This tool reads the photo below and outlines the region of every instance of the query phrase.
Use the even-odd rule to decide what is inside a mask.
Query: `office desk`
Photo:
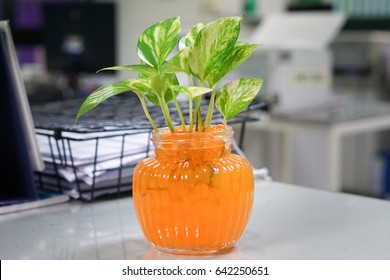
[[[386,201],[359,196],[319,190],[274,182],[257,181],[253,211],[248,227],[242,238],[233,250],[226,254],[206,257],[186,257],[159,253],[146,242],[138,225],[130,197],[87,203],[76,201],[53,206],[0,216],[0,259],[182,259],[304,259],[390,259],[390,201]]]

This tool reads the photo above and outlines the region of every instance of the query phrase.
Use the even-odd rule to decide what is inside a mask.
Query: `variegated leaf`
[[[210,88],[202,87],[190,86],[192,87],[185,86],[171,85],[173,86],[169,86],[176,92],[180,92],[184,94],[191,99],[193,99],[197,97],[207,93],[211,91],[211,89]]]
[[[75,123],[77,122],[79,118],[92,109],[107,99],[113,96],[121,93],[130,91],[131,89],[128,84],[127,82],[117,82],[108,84],[105,85],[100,87],[90,94],[84,101],[80,107],[76,117],[75,119]]]
[[[136,72],[140,74],[143,74],[148,76],[152,76],[157,74],[157,71],[152,67],[146,64],[135,64],[137,65],[133,65],[117,66],[109,67],[101,69],[98,71],[97,72],[109,70],[122,71]]]
[[[224,17],[216,20],[208,24],[199,32],[192,51],[190,55],[190,68],[193,75],[203,81],[208,75],[211,70],[214,69],[216,64],[220,61],[224,59],[233,48],[239,35],[240,29],[240,22],[243,17]]]
[[[181,28],[180,17],[175,17],[173,18],[167,19],[153,25],[145,30],[141,35],[138,40],[137,48],[137,52],[140,59],[150,65],[159,70],[165,60],[175,47],[178,41]]]
[[[192,27],[188,33],[179,40],[179,44],[178,46],[180,51],[186,48],[186,47],[193,46],[200,31],[200,30],[204,28],[205,24],[206,23],[198,23]]]
[[[191,47],[187,47],[179,52],[162,66],[162,72],[165,73],[176,73],[180,72],[188,74],[190,74],[189,65],[189,54],[191,50]]]
[[[210,69],[206,78],[205,79],[211,87],[217,83],[228,73],[234,69],[249,58],[258,46],[259,45],[242,43],[235,46],[227,55],[223,60],[217,61],[215,62],[214,67]]]
[[[151,83],[150,79],[131,79],[126,81],[129,88],[135,92],[139,97],[143,97],[148,94],[158,95],[157,94]]]
[[[246,45],[250,43],[243,41],[237,41],[235,45],[236,46]]]
[[[150,72],[146,71],[144,72],[138,72],[138,77],[139,79],[143,79],[150,78],[156,76],[155,72]],[[153,67],[145,63],[144,61],[140,60],[140,65],[144,65],[153,69],[157,72]]]
[[[216,106],[227,121],[233,118],[248,106],[253,100],[256,96],[260,89],[263,81],[261,79],[253,78],[241,78],[228,83],[224,86],[222,88],[218,94],[216,100]]]
[[[147,81],[152,89],[153,90],[149,91],[146,97],[149,101],[156,105],[160,105],[160,100],[164,99],[166,103],[171,101],[173,99],[173,95],[169,87],[171,85],[176,85],[179,83],[175,74],[167,74],[163,75],[159,75],[148,79],[143,80]]]
[[[167,78],[166,82],[166,86],[164,90],[164,98],[166,102],[169,102],[173,100],[173,95],[174,93],[170,87],[172,85],[179,85],[179,82],[176,75],[173,73],[171,74],[166,74]]]

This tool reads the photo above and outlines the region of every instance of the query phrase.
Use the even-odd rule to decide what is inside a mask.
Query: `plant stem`
[[[195,109],[196,127],[196,131],[202,131],[203,129],[202,117],[201,115],[200,108],[201,100],[202,96],[199,96],[195,98]],[[202,87],[204,83],[203,81],[199,81],[198,84],[199,87]]]
[[[203,131],[204,126],[203,128],[202,118],[200,110],[198,110],[197,119],[198,117],[198,123],[197,121],[198,125],[198,131]]]
[[[191,86],[195,86],[194,85],[193,77],[190,75],[188,75],[189,81]]]
[[[145,102],[144,98],[143,98],[139,96],[140,101],[145,114],[145,115],[151,124],[154,130],[154,131],[158,132],[158,129],[156,125],[150,115]]]
[[[175,106],[179,115],[179,119],[180,118],[183,130],[186,130],[186,126],[184,117],[181,110],[180,106],[177,100],[176,96],[173,97],[175,98],[173,98]]]
[[[165,101],[164,95],[163,93],[160,99],[159,97],[160,108],[161,106],[162,112],[163,114],[167,124],[170,131],[170,132],[174,132],[174,126],[171,118],[170,115],[169,109],[166,102]]]
[[[163,103],[161,107],[165,118],[169,129],[171,131],[169,132],[174,132],[174,126],[172,120],[170,116],[169,109],[166,103]]]
[[[200,105],[202,96],[197,96],[199,97],[195,97],[195,110],[196,126],[196,130],[199,131],[203,128],[201,112],[200,111]]]
[[[210,98],[208,110],[206,115],[205,122],[206,131],[208,131],[210,127],[212,119],[214,107],[215,98],[216,94],[216,89],[217,88],[213,87],[211,96]]]
[[[191,98],[189,98],[189,111],[190,125],[189,132],[193,132],[194,121],[193,112],[193,99]],[[194,85],[193,77],[190,75],[188,75],[189,81],[191,86],[195,86]]]
[[[194,121],[193,118],[193,102],[192,98],[189,98],[189,120],[190,118],[189,123],[190,123],[189,132],[193,132]]]

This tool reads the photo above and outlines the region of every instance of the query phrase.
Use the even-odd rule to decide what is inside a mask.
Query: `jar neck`
[[[175,161],[212,161],[228,155],[231,153],[231,149],[233,136],[234,133],[232,128],[228,126],[226,129],[222,126],[212,126],[208,132],[191,132],[183,131],[171,132],[167,129],[162,129],[158,132],[153,132],[152,137],[152,142],[155,148],[156,157],[160,160]]]

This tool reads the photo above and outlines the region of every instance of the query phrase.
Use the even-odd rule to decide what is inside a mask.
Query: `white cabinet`
[[[367,106],[377,106],[376,114],[360,113],[359,117],[342,117],[338,116],[323,118],[319,118],[320,110],[315,114],[299,114],[287,116],[269,116],[258,122],[248,123],[247,128],[244,149],[248,158],[255,167],[268,167],[271,175],[274,179],[289,183],[307,186],[316,186],[317,188],[335,191],[345,191],[362,193],[373,195],[377,194],[375,157],[380,148],[378,144],[378,134],[382,131],[390,130],[390,106],[382,102],[375,105],[363,105]]]

